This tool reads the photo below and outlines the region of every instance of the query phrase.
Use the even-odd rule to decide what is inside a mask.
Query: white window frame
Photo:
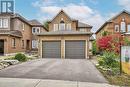
[[[127,27],[128,32],[130,32],[130,24],[128,24]]]
[[[67,30],[71,30],[71,23],[68,23],[66,28]]]
[[[121,32],[126,32],[126,23],[125,22],[121,22]]]
[[[65,29],[65,23],[60,23],[59,25],[59,29],[60,31],[64,31]]]
[[[2,18],[0,18],[0,28],[2,28],[3,27]]]
[[[22,22],[22,30],[26,29],[25,28],[25,23]]]
[[[85,32],[85,29],[84,28],[80,28],[79,31],[84,32]]]
[[[36,40],[32,40],[32,47],[33,49],[38,48],[38,41]]]
[[[40,33],[40,27],[32,27],[32,32],[33,34],[37,33]],[[35,28],[35,33],[34,31]],[[39,29],[39,32],[38,31]]]
[[[115,30],[113,31],[117,32],[119,32],[119,25],[116,24],[115,26]],[[118,30],[116,31],[116,28],[118,28]]]
[[[2,20],[3,24],[3,28],[8,28],[9,26],[9,19],[7,18],[3,18],[3,22]]]
[[[58,24],[55,24],[53,25],[54,31],[58,31]]]

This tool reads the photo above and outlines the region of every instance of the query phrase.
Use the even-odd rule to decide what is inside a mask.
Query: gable
[[[53,18],[54,19],[50,22],[55,23],[53,22],[60,23],[61,20],[64,20],[64,22],[71,22],[72,21],[70,17],[63,11],[61,11]]]
[[[130,14],[124,12],[122,13],[111,20],[112,21],[115,23],[121,22],[124,17],[125,21],[129,22],[128,21],[130,20]]]

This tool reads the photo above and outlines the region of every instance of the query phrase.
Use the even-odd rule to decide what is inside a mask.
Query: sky
[[[95,32],[97,31],[102,24],[113,16],[117,14],[123,10],[125,10],[130,11],[130,0],[15,0],[15,12],[20,14],[29,20],[36,19],[43,23],[44,21],[49,20],[50,20],[62,9],[71,17],[80,21],[84,23],[86,23],[92,25],[93,27],[92,31]]]

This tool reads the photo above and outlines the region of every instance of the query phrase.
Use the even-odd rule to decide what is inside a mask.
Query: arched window
[[[62,19],[62,21],[60,21],[59,28],[59,30],[62,30],[60,31],[65,30],[65,23]]]

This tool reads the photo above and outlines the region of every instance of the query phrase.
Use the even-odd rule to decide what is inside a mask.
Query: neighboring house
[[[32,50],[37,51],[38,51],[38,40],[36,34],[44,32],[45,32],[49,31],[43,26],[44,25],[39,22],[40,21],[35,20],[32,20],[28,22],[32,25]]]
[[[93,27],[87,24],[82,23],[77,20],[71,18],[62,10],[50,21],[49,22],[49,32],[45,32],[38,34],[39,44],[39,56],[43,58],[75,58],[73,59],[80,58],[88,58],[89,56],[89,43],[90,38],[92,35],[91,30],[92,28]]]
[[[98,39],[102,37],[103,32],[107,32],[109,34],[113,34],[118,33],[125,34],[126,37],[130,37],[130,12],[129,12],[125,10],[121,12],[117,15],[112,18],[106,22],[100,27],[96,33],[96,38]]]
[[[32,28],[33,26],[23,17],[18,14],[6,13],[0,13],[0,54],[4,55],[8,55],[13,54],[19,52],[27,52],[32,50]]]

